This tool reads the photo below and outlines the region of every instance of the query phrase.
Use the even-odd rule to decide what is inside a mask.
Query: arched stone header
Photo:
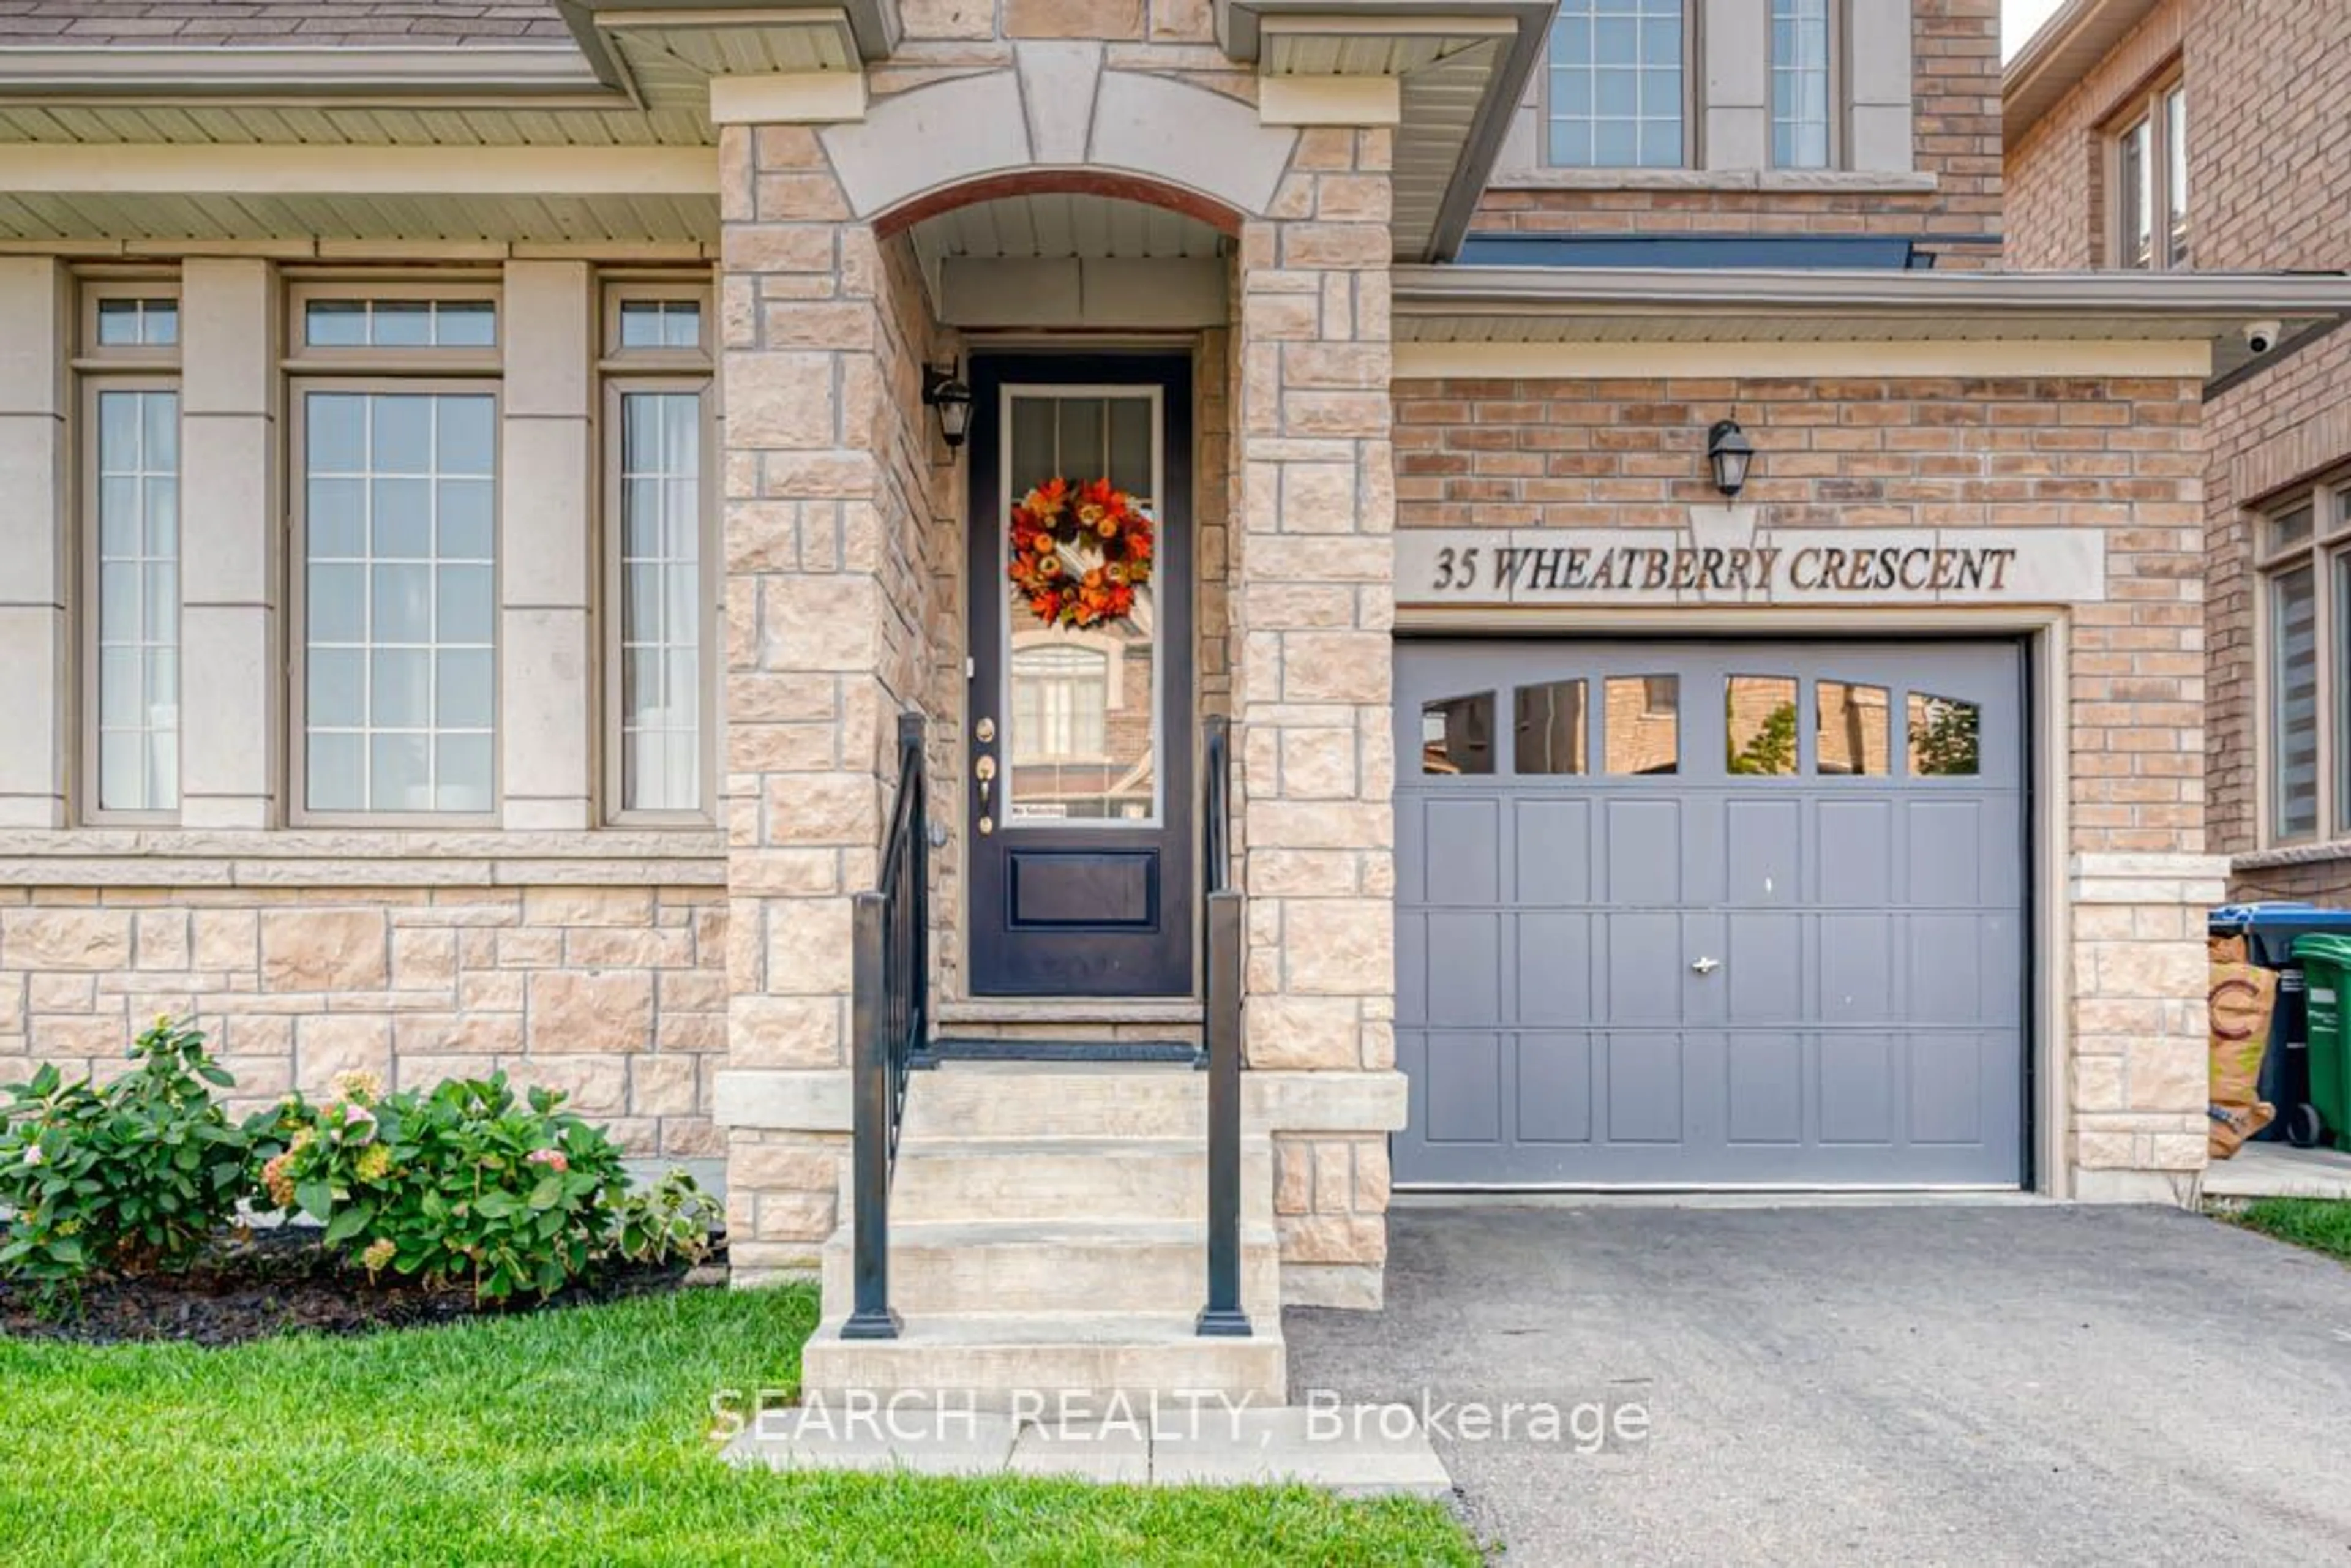
[[[1015,68],[950,78],[875,101],[862,120],[827,127],[820,137],[854,215],[898,227],[922,215],[987,195],[1068,189],[1125,196],[1192,213],[1223,228],[1266,212],[1290,163],[1298,132],[1262,125],[1253,107],[1215,91],[1165,76],[1105,68],[1100,43],[1028,41],[1015,46]]]

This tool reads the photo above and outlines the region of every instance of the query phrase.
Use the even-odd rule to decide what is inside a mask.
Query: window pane
[[[2168,225],[2168,266],[2183,268],[2190,264],[2187,127],[2185,86],[2173,89],[2165,98],[2167,155],[2167,176],[2166,188]]]
[[[1975,704],[1912,691],[1907,700],[1907,731],[1910,773],[1915,777],[1977,776],[1980,772],[1980,710]]]
[[[2351,745],[2346,742],[2351,739],[2351,551],[2339,551],[2332,558],[2334,577],[2335,646],[2333,661],[2333,708],[2335,716],[2337,745],[2334,762],[2337,832],[2351,822]]]
[[[2282,839],[2312,835],[2317,826],[2317,651],[2315,642],[2315,598],[2312,569],[2306,565],[2277,576],[2272,580],[2270,632],[2273,647],[2273,808],[2275,836]]]
[[[1829,30],[1828,0],[1771,0],[1771,106],[1773,164],[1784,168],[1819,168],[1827,166],[1829,134]]]
[[[99,347],[168,347],[178,343],[177,302],[172,299],[106,298],[97,304],[97,340]]]
[[[1823,775],[1884,775],[1890,771],[1889,693],[1885,686],[1823,682],[1816,684],[1816,771]]]
[[[1647,0],[1564,0],[1552,28],[1546,78],[1546,152],[1559,165],[1678,167],[1684,162],[1683,108],[1685,35],[1681,6]]]
[[[2153,172],[2150,156],[2151,123],[2143,119],[2120,135],[2118,151],[2118,187],[2116,197],[2121,250],[2119,264],[2124,267],[2145,268],[2153,264]]]
[[[1514,695],[1515,771],[1522,775],[1581,775],[1588,772],[1586,682],[1575,679],[1518,688]]]
[[[2309,541],[2312,536],[2314,524],[2314,507],[2306,503],[2290,510],[2274,515],[2266,519],[2265,549],[2273,553]]]
[[[1666,675],[1609,677],[1605,683],[1603,724],[1605,770],[1612,775],[1675,774],[1678,768],[1678,676]]]
[[[1493,734],[1496,704],[1493,692],[1426,702],[1422,706],[1422,773],[1431,775],[1489,775],[1494,771]]]
[[[632,300],[622,302],[620,310],[621,347],[624,349],[695,349],[700,344],[700,306],[692,300]]]
[[[622,679],[622,803],[629,810],[693,810],[702,808],[700,482],[701,398],[691,392],[631,392],[622,398],[621,549]],[[630,306],[623,305],[624,335]]]
[[[492,807],[491,734],[495,703],[494,519],[487,469],[495,432],[494,402],[487,394],[312,393],[305,398],[306,585],[306,802],[319,811],[488,811]],[[340,465],[341,473],[321,477],[321,455]]]
[[[310,347],[371,347],[390,349],[451,348],[487,348],[496,346],[496,308],[489,300],[314,299],[304,307],[304,339]]]
[[[177,810],[178,486],[178,394],[163,391],[110,391],[99,393],[97,423],[98,636],[100,653],[97,722],[100,751],[98,805],[104,810],[164,811]]]
[[[1793,678],[1733,675],[1726,681],[1725,702],[1727,737],[1726,770],[1732,775],[1789,775],[1798,771],[1798,684]]]

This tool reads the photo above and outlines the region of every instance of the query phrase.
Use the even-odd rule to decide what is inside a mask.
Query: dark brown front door
[[[1193,700],[1189,363],[1184,357],[1004,355],[974,361],[971,439],[968,790],[972,993],[981,996],[1189,996],[1194,990]],[[1023,496],[1056,477],[1078,486],[1105,478],[1151,520],[1151,570],[1124,612],[1083,625],[1048,622],[1012,578],[1011,516]],[[1054,570],[1078,582],[1111,562],[1089,541],[1061,549]],[[1094,580],[1114,586],[1123,569]]]

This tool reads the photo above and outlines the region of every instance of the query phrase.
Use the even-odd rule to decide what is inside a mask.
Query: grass
[[[2229,1217],[2233,1221],[2269,1235],[2351,1262],[2351,1200],[2274,1197],[2255,1200]]]
[[[1099,1488],[1073,1481],[737,1472],[716,1460],[705,1436],[716,1390],[797,1386],[799,1349],[817,1316],[810,1291],[692,1291],[587,1309],[347,1339],[295,1336],[218,1351],[175,1345],[95,1347],[0,1340],[0,1563],[235,1564],[863,1563],[1476,1564],[1479,1556],[1441,1508],[1405,1500],[1350,1504],[1311,1490]]]

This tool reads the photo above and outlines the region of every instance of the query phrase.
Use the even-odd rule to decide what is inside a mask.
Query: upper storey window
[[[1554,166],[1604,168],[1674,168],[1687,162],[1687,95],[1688,34],[1683,0],[1563,0],[1551,35],[1545,107],[1545,157]]]
[[[2114,230],[2109,253],[2116,266],[2139,269],[2185,268],[2192,264],[2188,199],[2188,131],[2184,83],[2176,76],[2126,110],[2114,134],[2109,167]]]
[[[1822,169],[1832,164],[1832,34],[1829,0],[1771,0],[1770,86],[1771,164],[1782,169]]]

